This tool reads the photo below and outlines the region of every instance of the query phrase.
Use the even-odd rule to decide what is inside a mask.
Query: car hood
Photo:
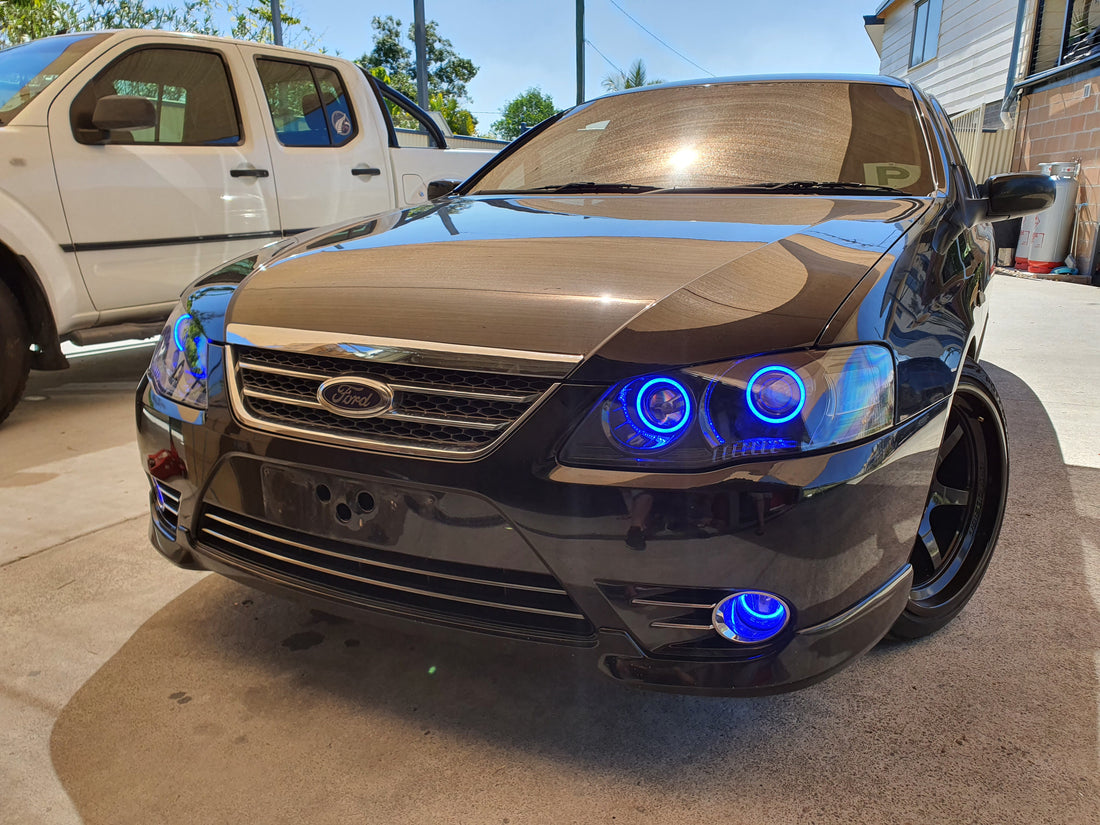
[[[895,241],[910,228],[928,206],[928,200],[786,196],[702,196],[668,195],[597,197],[490,197],[453,199],[311,233],[250,275],[237,290],[229,309],[228,323],[487,348],[566,354],[625,364],[686,364],[760,351],[811,345],[844,298]]]

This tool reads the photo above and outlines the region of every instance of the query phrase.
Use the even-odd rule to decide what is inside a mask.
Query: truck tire
[[[10,290],[4,283],[0,282],[0,422],[4,421],[17,404],[24,391],[29,373],[31,357],[29,336],[25,319],[21,307]]]

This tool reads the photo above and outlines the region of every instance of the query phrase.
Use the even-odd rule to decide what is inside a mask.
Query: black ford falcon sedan
[[[1004,422],[996,390],[978,364],[992,254],[989,221],[1048,206],[1054,191],[1048,178],[1012,174],[974,185],[939,105],[912,86],[886,77],[768,77],[665,85],[599,98],[543,122],[465,183],[434,182],[431,203],[282,241],[205,276],[184,291],[138,391],[137,423],[151,488],[152,542],[176,565],[217,571],[244,582],[372,614],[588,649],[601,671],[622,683],[735,696],[795,689],[831,675],[884,637],[922,637],[950,621],[971,597],[990,561],[1002,518],[1009,472]]]

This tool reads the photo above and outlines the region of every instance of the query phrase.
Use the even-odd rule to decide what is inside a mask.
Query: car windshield
[[[911,92],[907,88],[867,82],[817,82],[763,81],[663,87],[603,98],[575,108],[500,160],[475,181],[470,193],[569,192],[637,193],[659,191],[743,191],[929,195],[935,188],[929,153]]]
[[[0,51],[0,125],[8,123],[41,92],[107,35],[80,34],[51,37],[16,46]]]

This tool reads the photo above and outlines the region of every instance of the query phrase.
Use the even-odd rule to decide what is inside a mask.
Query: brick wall
[[[1071,83],[1025,95],[1020,104],[1016,141],[1012,169],[1016,171],[1037,171],[1040,162],[1081,161],[1078,203],[1088,203],[1081,211],[1077,247],[1072,250],[1082,274],[1090,275],[1100,260],[1093,260],[1097,223],[1100,218],[1100,76],[1092,76]]]

